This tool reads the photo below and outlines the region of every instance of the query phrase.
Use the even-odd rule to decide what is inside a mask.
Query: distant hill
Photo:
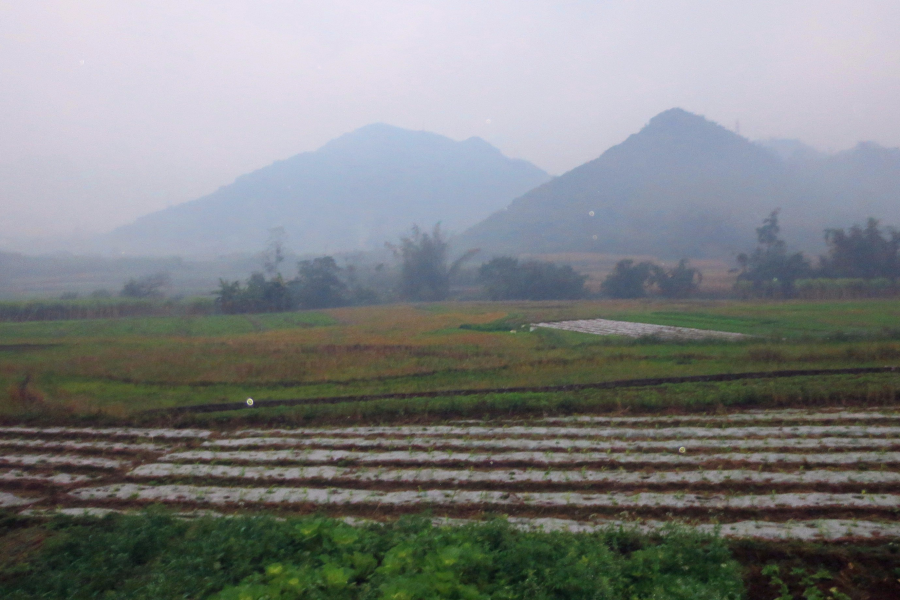
[[[461,235],[456,242],[460,247],[481,247],[486,254],[513,253],[596,252],[650,254],[662,257],[726,257],[751,248],[755,241],[755,229],[773,208],[781,208],[782,234],[794,247],[821,252],[823,227],[847,226],[875,215],[894,225],[900,201],[900,150],[882,148],[869,142],[834,156],[823,156],[799,142],[779,140],[756,144],[710,121],[680,109],[671,109],[656,116],[640,131],[597,158],[526,193]]]
[[[284,227],[289,248],[296,253],[329,253],[381,247],[385,241],[394,241],[414,224],[429,228],[439,221],[447,232],[460,232],[551,177],[545,172],[527,161],[510,159],[482,139],[473,137],[460,143],[433,133],[407,130],[383,124],[373,124],[341,136],[313,152],[303,153],[243,176],[207,196],[145,216],[106,235],[100,242],[103,248],[133,255],[171,255],[204,256],[262,250],[270,228]]]

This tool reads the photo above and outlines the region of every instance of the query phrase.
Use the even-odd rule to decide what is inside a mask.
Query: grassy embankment
[[[900,364],[900,335],[891,327],[900,322],[900,304],[893,301],[826,302],[632,302],[477,303],[371,307],[249,316],[168,317],[16,323],[0,323],[0,414],[12,420],[41,417],[56,420],[87,418],[137,419],[140,411],[193,404],[242,401],[246,397],[277,399],[584,383],[625,379],[771,370],[886,366]],[[248,411],[182,418],[194,422],[233,418],[259,420],[357,419],[467,415],[502,412],[688,408],[746,405],[892,402],[900,392],[900,382],[895,374],[671,385],[643,388],[393,400]],[[742,342],[669,342],[607,338],[545,329],[529,332],[524,324],[541,321],[595,317],[730,331],[759,336]]]

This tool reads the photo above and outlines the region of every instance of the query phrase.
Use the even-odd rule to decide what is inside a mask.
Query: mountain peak
[[[664,111],[651,118],[647,127],[655,127],[692,126],[700,126],[710,124],[716,125],[703,117],[687,111],[681,108],[676,107]]]
[[[411,130],[383,123],[373,123],[344,134],[328,142],[320,148],[319,152],[329,153],[335,151],[374,151],[395,148],[439,145],[444,146],[455,144],[453,140],[444,136],[429,132]]]
[[[654,253],[663,256],[710,256],[730,252],[760,214],[767,214],[785,170],[779,159],[737,134],[705,118],[676,107],[656,115],[639,131],[593,160],[533,190],[467,232],[463,237],[466,244],[487,249],[498,248],[507,253],[577,252]]]
[[[656,115],[647,124],[637,135],[648,137],[683,138],[692,138],[698,140],[740,141],[746,141],[741,136],[710,120],[680,108],[672,108]]]

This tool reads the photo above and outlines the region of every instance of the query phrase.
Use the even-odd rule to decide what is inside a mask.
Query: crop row
[[[668,420],[625,421],[548,420],[535,426],[519,423],[496,427],[474,422],[443,425],[262,429],[226,432],[192,429],[0,427],[0,447],[13,451],[0,453],[0,504],[33,512],[62,509],[73,511],[133,510],[158,501],[189,511],[205,507],[228,512],[248,510],[327,510],[330,514],[386,517],[427,507],[438,514],[471,517],[487,511],[511,514],[525,526],[592,528],[601,524],[574,520],[596,515],[649,527],[670,512],[708,529],[712,518],[726,522],[722,533],[742,536],[832,538],[879,536],[900,537],[900,428],[887,420],[900,418],[867,411],[780,411],[766,415],[782,423],[759,421],[753,413],[738,413],[746,418],[713,417],[685,427]],[[852,526],[852,517],[870,519],[860,528]]]
[[[179,439],[204,438],[214,435],[212,431],[195,429],[154,428],[133,428],[121,427],[99,428],[47,427],[42,428],[19,426],[5,426],[0,428],[0,434],[5,433],[24,435],[29,434],[47,436],[99,436],[122,437],[157,438]]]
[[[621,417],[583,416],[546,418],[538,422],[570,424],[576,426],[562,427],[533,426],[510,424],[492,427],[480,426],[480,422],[466,422],[453,425],[425,427],[417,426],[280,429],[252,429],[231,433],[197,429],[113,427],[100,428],[0,426],[0,435],[8,434],[47,437],[126,437],[172,439],[196,439],[250,435],[396,435],[441,435],[489,436],[532,435],[553,436],[564,435],[601,437],[606,436],[623,437],[673,435],[709,435],[709,430],[728,432],[720,434],[733,436],[798,434],[818,435],[830,432],[845,434],[855,431],[868,435],[896,434],[900,427],[864,428],[859,425],[824,428],[813,425],[797,425],[774,428],[732,427],[735,422],[786,421],[806,422],[899,420],[900,416],[897,406],[867,411],[818,411],[800,410],[754,411],[713,416],[693,415],[628,416]],[[629,423],[656,426],[627,429],[619,427],[598,429],[578,425],[602,423],[618,425]],[[706,427],[671,427],[671,424],[683,422],[705,423]],[[712,428],[716,423],[721,427]]]
[[[616,424],[633,423],[667,423],[689,421],[687,422],[727,423],[741,421],[841,421],[864,420],[895,420],[900,418],[896,408],[884,408],[865,411],[849,412],[845,411],[827,412],[816,412],[800,409],[790,409],[714,415],[692,415],[688,414],[674,415],[632,416],[617,417],[586,415],[566,417],[549,417],[538,420],[541,422],[554,423],[612,423]]]
[[[128,483],[76,489],[69,494],[81,500],[117,500],[222,504],[256,503],[267,504],[295,504],[409,506],[419,505],[464,506],[485,506],[524,505],[535,507],[581,507],[626,509],[633,508],[661,508],[746,509],[761,510],[825,508],[858,509],[895,509],[900,507],[900,496],[893,494],[862,494],[792,493],[756,495],[701,495],[689,493],[639,493],[525,492],[517,493],[489,490],[478,491],[450,490],[386,491],[337,488],[281,487],[255,488],[185,485],[144,485]]]
[[[677,451],[681,448],[700,449],[774,449],[778,448],[809,449],[823,448],[840,449],[887,448],[900,446],[900,439],[892,437],[869,437],[863,438],[841,437],[808,438],[716,439],[679,439],[663,441],[626,441],[620,440],[604,441],[564,438],[540,439],[506,438],[433,438],[411,437],[404,438],[322,437],[248,437],[210,440],[201,445],[210,448],[285,447],[353,448],[460,448],[471,449],[488,448],[524,450],[587,450],[604,451],[609,450],[626,452],[651,450],[660,451]]]
[[[325,429],[321,428],[306,428],[265,430],[253,429],[241,431],[243,435],[251,436],[270,435],[307,436],[335,435],[340,436],[468,436],[482,437],[513,436],[620,438],[661,438],[674,439],[686,437],[759,437],[819,435],[872,436],[900,436],[900,426],[816,425],[778,427],[749,426],[743,427],[667,427],[663,428],[577,427],[519,426],[498,427],[420,426],[397,426],[353,427]]]
[[[71,454],[62,455],[42,454],[35,455],[17,454],[10,454],[4,455],[0,454],[0,463],[21,466],[74,466],[107,469],[117,469],[123,466],[123,461],[98,457],[88,457]]]
[[[747,520],[724,523],[705,523],[681,524],[705,533],[717,533],[726,537],[778,540],[790,539],[797,540],[880,539],[900,537],[900,525],[895,523],[856,519],[816,519],[807,521],[776,522],[757,520]],[[576,533],[588,533],[612,527],[637,530],[647,532],[671,527],[672,521],[645,520],[640,522],[611,519],[584,521],[552,517],[520,517],[512,516],[507,519],[516,528],[549,532],[560,531]],[[129,512],[124,510],[105,507],[59,507],[52,509],[24,509],[22,514],[35,516],[53,514],[58,514],[76,517],[102,517],[111,513]],[[471,519],[438,517],[431,520],[438,526],[451,526],[472,523]],[[189,519],[199,515],[222,516],[209,509],[175,513]],[[343,517],[344,521],[352,525],[364,525],[372,520],[353,517]]]
[[[0,482],[24,482],[66,486],[92,480],[90,476],[78,474],[64,473],[43,474],[30,471],[24,471],[16,469],[8,469],[6,470],[0,470]]]
[[[0,447],[36,448],[45,449],[76,450],[91,450],[115,452],[157,452],[164,451],[166,447],[158,444],[150,443],[133,443],[98,441],[88,441],[28,439],[17,438],[9,439],[0,439]]]
[[[652,454],[529,452],[468,453],[464,452],[424,451],[363,452],[348,450],[252,450],[231,452],[225,451],[190,450],[166,454],[160,460],[174,462],[214,461],[242,463],[269,462],[323,463],[349,461],[370,464],[410,463],[415,464],[466,463],[476,465],[507,464],[561,465],[572,464],[651,464],[696,465],[712,462],[763,464],[782,463],[786,464],[859,465],[900,464],[900,452],[851,452],[806,454],[773,452],[700,454],[660,453]]]
[[[328,466],[297,467],[243,466],[196,464],[152,463],[140,466],[128,473],[129,477],[152,479],[171,477],[292,481],[319,480],[339,481],[460,484],[469,483],[550,483],[567,484],[590,483],[658,485],[707,483],[712,484],[900,484],[900,471],[842,471],[810,470],[785,473],[763,472],[753,470],[667,471],[649,473],[624,471],[572,470],[540,470],[505,469],[482,471],[454,469],[406,469],[352,468]]]

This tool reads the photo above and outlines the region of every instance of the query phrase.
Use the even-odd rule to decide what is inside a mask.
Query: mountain
[[[756,144],[702,117],[676,108],[657,115],[641,130],[597,158],[535,188],[463,233],[456,242],[461,247],[480,247],[486,254],[513,253],[605,252],[619,254],[651,254],[662,257],[727,257],[755,246],[755,229],[774,208],[781,208],[782,235],[795,247],[821,252],[824,227],[844,227],[872,216],[894,219],[900,198],[900,152],[865,143],[850,151],[831,156],[807,152],[797,143]]]
[[[514,198],[551,178],[546,172],[526,161],[507,158],[497,149],[477,136],[460,142],[432,133],[411,130],[375,123],[339,137],[315,151],[297,155],[241,177],[205,197],[149,214],[108,234],[102,241],[104,247],[128,254],[204,256],[262,250],[272,227],[284,227],[288,247],[296,253],[327,253],[382,247],[385,241],[395,241],[415,223],[427,229],[439,221],[447,232],[461,231],[509,203]]]

